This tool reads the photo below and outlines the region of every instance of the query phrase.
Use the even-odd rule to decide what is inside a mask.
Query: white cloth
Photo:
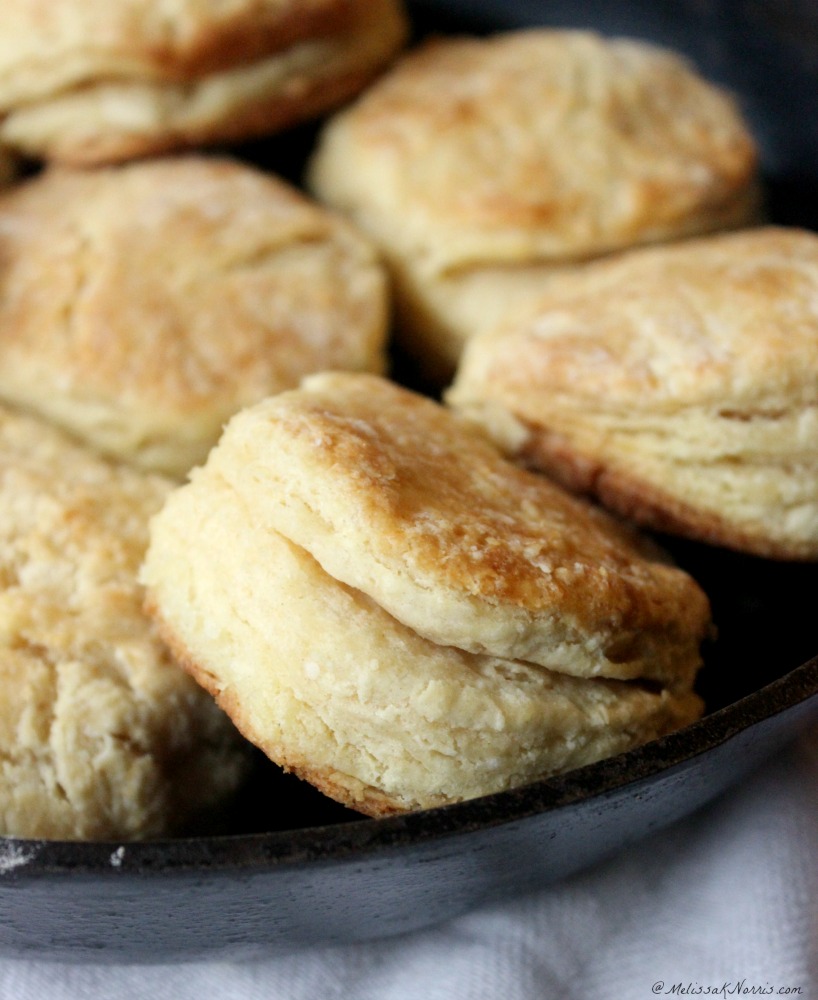
[[[440,927],[394,939],[355,946],[316,949],[253,962],[111,967],[73,966],[9,960],[0,961],[0,1000],[356,1000],[551,1000],[648,1000],[656,996],[795,996],[818,999],[818,741],[806,738],[700,813],[630,848],[616,858],[537,894],[467,914]]]

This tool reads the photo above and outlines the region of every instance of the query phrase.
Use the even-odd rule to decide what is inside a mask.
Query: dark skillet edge
[[[818,711],[818,655],[777,680],[685,728],[627,752],[536,783],[441,808],[377,820],[363,818],[346,823],[272,832],[137,842],[106,841],[102,842],[52,841],[0,837],[0,856],[9,860],[0,866],[0,880],[59,874],[108,873],[113,877],[141,872],[167,873],[257,870],[304,863],[340,861],[353,855],[358,860],[369,854],[497,827],[621,791],[680,767],[762,723],[802,706],[808,716]],[[799,727],[793,725],[791,736],[796,737]]]

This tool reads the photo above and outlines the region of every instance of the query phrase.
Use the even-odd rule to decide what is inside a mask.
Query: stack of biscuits
[[[280,179],[216,151],[205,157],[198,147],[265,136],[332,108],[360,90],[402,46],[408,24],[397,0],[260,0],[97,3],[20,1],[0,10],[0,266],[0,577],[0,674],[0,833],[66,839],[135,839],[224,827],[224,813],[249,772],[248,746],[210,697],[176,664],[145,611],[137,573],[147,545],[149,520],[192,466],[204,460],[230,414],[325,367],[382,371],[389,303],[385,272],[367,239]]]
[[[0,655],[0,832],[21,836],[122,839],[172,834],[225,811],[247,772],[247,741],[340,802],[371,816],[438,807],[517,786],[627,750],[693,722],[704,709],[695,689],[703,638],[712,635],[708,597],[636,525],[776,559],[818,558],[818,425],[814,379],[818,340],[818,236],[763,225],[756,147],[735,101],[679,56],[638,41],[546,29],[426,42],[401,55],[410,27],[400,0],[172,0],[17,2],[0,11],[0,473],[0,615],[4,631]],[[271,158],[288,146],[287,128],[325,116],[300,189],[248,161],[242,142],[272,135]],[[394,346],[443,403],[387,379]]]

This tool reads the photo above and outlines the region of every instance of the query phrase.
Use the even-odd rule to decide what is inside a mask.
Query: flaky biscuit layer
[[[229,721],[171,658],[142,609],[143,593],[136,576],[148,539],[148,518],[160,508],[172,486],[167,480],[108,465],[45,425],[0,409],[0,797],[0,832],[7,835],[67,839],[136,839],[184,831],[204,812],[224,802],[236,789],[246,769],[244,751]]]
[[[398,0],[233,0],[215,5],[201,0],[174,0],[160,5],[152,0],[123,0],[115,4],[81,0],[55,5],[37,0],[15,0],[0,11],[0,137],[25,153],[71,164],[97,164],[270,133],[330,109],[359,91],[399,48],[406,35],[406,18]]]
[[[436,644],[401,624],[366,595],[330,577],[309,554],[266,525],[256,513],[256,496],[227,482],[218,467],[210,463],[174,494],[152,525],[152,539],[143,574],[148,586],[150,607],[178,657],[197,680],[212,692],[246,736],[276,761],[353,808],[374,816],[432,807],[498,791],[614,754],[695,720],[702,708],[698,698],[684,685],[671,691],[618,681],[577,679],[535,666]]]
[[[299,388],[247,409],[232,420],[210,460],[212,468],[242,494],[260,525],[278,532],[310,553],[332,577],[365,593],[400,621],[427,639],[474,652],[535,662],[547,668],[580,676],[643,677],[688,683],[699,664],[698,646],[708,622],[707,600],[691,579],[611,519],[535,475],[513,467],[488,442],[435,403],[374,376],[333,373],[311,377]]]
[[[579,490],[597,493],[609,506],[646,524],[771,557],[800,559],[818,556],[818,355],[818,237],[803,231],[766,227],[734,234],[713,236],[669,247],[638,250],[553,283],[537,304],[513,321],[477,337],[466,352],[448,401],[478,420],[513,451]],[[519,419],[515,435],[509,438],[509,417]]]

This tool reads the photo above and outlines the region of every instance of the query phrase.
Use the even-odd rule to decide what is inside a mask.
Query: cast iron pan
[[[818,566],[771,563],[691,544],[661,539],[710,594],[721,638],[707,649],[700,687],[709,711],[699,723],[636,750],[547,781],[450,807],[383,820],[361,819],[260,759],[255,777],[220,835],[140,844],[43,842],[0,838],[0,952],[57,960],[126,962],[238,958],[308,945],[364,940],[435,924],[481,903],[534,889],[578,870],[702,806],[771,755],[818,716],[818,641],[813,616]],[[689,54],[704,74],[731,87],[739,97],[762,148],[772,219],[818,229],[818,9],[812,0],[677,2],[618,0],[613,2],[426,0],[410,5],[419,31],[485,31],[531,24],[578,26],[651,39]],[[237,151],[261,165],[293,177],[314,136],[309,128]]]

